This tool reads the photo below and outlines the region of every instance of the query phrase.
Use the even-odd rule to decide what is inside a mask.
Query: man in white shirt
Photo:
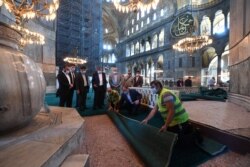
[[[68,65],[66,64],[65,64],[62,71],[57,75],[58,83],[59,81],[59,89],[57,91],[57,96],[61,97],[60,98],[59,106],[64,107],[66,103],[67,108],[68,107],[70,107],[70,89],[74,88],[69,75],[70,69]]]
[[[121,74],[119,72],[118,74],[118,69],[115,67],[113,67],[112,70],[112,72],[109,77],[109,82],[111,89],[115,90],[119,92],[120,92],[120,87],[122,83],[122,78],[123,78]]]
[[[76,89],[78,97],[78,104],[79,110],[84,111],[84,109],[87,109],[86,104],[87,94],[89,90],[89,86],[88,77],[86,74],[86,68],[87,67],[84,66],[80,67],[80,73],[77,74],[76,79]]]
[[[104,73],[100,67],[96,67],[97,71],[95,72],[94,73],[92,77],[92,86],[94,90],[94,100],[93,109],[100,108],[104,107],[104,102],[107,86],[106,74]]]
[[[75,66],[76,65],[72,64],[71,63],[70,70],[69,74],[71,82],[73,86],[70,90],[70,96],[69,103],[69,107],[72,107],[72,102],[75,90],[76,86],[75,88],[75,81],[76,77],[75,70]]]
[[[208,82],[208,84],[209,88],[213,88],[215,85],[215,77],[212,77]]]

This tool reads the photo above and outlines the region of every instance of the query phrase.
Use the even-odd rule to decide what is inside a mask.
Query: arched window
[[[164,9],[161,9],[160,14],[161,18],[164,14]]]
[[[141,28],[143,28],[144,24],[143,20],[142,22],[141,20]]]
[[[135,54],[141,53],[140,52],[140,45],[138,41],[135,46]]]
[[[164,46],[164,29],[162,29],[159,35],[159,47]]]
[[[135,55],[134,54],[134,44],[132,42],[131,47],[131,56]]]
[[[230,26],[230,11],[227,16],[227,27],[229,30]]]
[[[108,59],[108,63],[112,63],[112,56],[113,55],[109,54]]]
[[[141,17],[142,19],[145,15],[145,10],[141,10]]]
[[[112,55],[112,63],[115,63],[116,61],[116,57],[114,53]]]
[[[153,20],[156,20],[156,13],[154,13],[153,18]]]
[[[126,46],[126,57],[129,57],[130,55],[130,48],[128,44]]]
[[[149,41],[146,41],[146,51],[152,50],[151,49]]]
[[[127,33],[128,37],[130,35],[130,31],[128,29]]]
[[[209,18],[210,17],[204,16],[203,17],[203,18],[201,22],[200,29],[200,34],[203,35],[211,35],[211,22]]]
[[[145,48],[145,41],[144,43],[142,42],[141,41],[140,48],[140,53],[144,52]]]
[[[158,35],[156,33],[153,37],[152,45],[152,49],[158,48],[157,47],[158,39]]]
[[[134,28],[132,26],[131,33],[132,35],[134,32]]]
[[[140,18],[140,12],[137,12],[137,20],[141,19]]]
[[[213,25],[213,34],[219,33],[223,33],[225,30],[225,17],[223,13],[222,14],[222,10],[220,10],[215,13],[215,17]]]
[[[147,24],[151,23],[150,22],[150,18],[148,16],[147,20]]]
[[[147,9],[147,14],[151,13],[150,12],[150,8]]]
[[[138,23],[136,26],[136,31],[140,30],[139,29]]]
[[[133,18],[131,22],[133,26],[134,23],[134,19]]]

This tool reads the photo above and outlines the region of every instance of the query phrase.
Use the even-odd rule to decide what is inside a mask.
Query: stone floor
[[[195,101],[185,102],[183,103],[190,116],[190,119],[194,121],[198,122],[215,127],[216,128],[230,132],[239,135],[250,138],[250,112],[249,112],[245,109],[232,103],[227,102],[205,101],[204,101],[200,100],[202,101]]]
[[[138,167],[145,166],[128,143],[119,132],[117,128],[113,124],[111,120],[105,115],[97,116],[85,117],[85,137],[83,146],[76,152],[85,153],[90,154],[90,167],[107,167],[111,166],[132,167]],[[189,113],[192,120],[212,126],[217,128],[248,137],[249,137],[250,121],[250,113],[240,107],[230,103],[210,101],[194,101],[190,102],[185,102],[184,105]],[[229,151],[223,154],[200,165],[202,167],[215,167],[219,166],[228,167],[250,167],[250,154],[244,155]]]
[[[192,101],[188,102],[183,103],[190,116],[191,120],[205,124],[223,130],[239,135],[250,138],[250,112],[243,108],[232,103],[225,102],[207,101]],[[230,151],[206,162],[199,166],[204,167],[215,167],[219,166],[228,167],[250,167],[250,154],[243,155]]]

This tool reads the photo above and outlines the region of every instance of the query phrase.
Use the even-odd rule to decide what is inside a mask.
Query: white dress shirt
[[[98,73],[99,79],[99,85],[102,86],[103,84],[103,74],[102,73]]]
[[[86,75],[84,74],[82,74],[82,77],[84,81],[84,86],[87,86],[87,82]]]
[[[71,84],[71,80],[69,74],[68,74],[63,71],[64,75],[66,76],[69,83],[70,84]]]

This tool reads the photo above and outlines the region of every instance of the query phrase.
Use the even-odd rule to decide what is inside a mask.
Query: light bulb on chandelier
[[[200,35],[194,35],[195,29],[194,23],[194,19],[192,13],[192,3],[191,6],[191,15],[189,14],[184,15],[190,17],[190,23],[188,24],[182,24],[181,20],[182,21],[185,21],[187,17],[184,19],[179,19],[179,17],[177,18],[179,22],[178,23],[178,29],[184,30],[188,30],[187,31],[189,35],[188,36],[184,38],[179,40],[176,44],[173,45],[173,49],[178,51],[181,52],[187,52],[191,55],[196,51],[204,47],[205,46],[212,44],[213,41],[207,35],[203,35],[199,36]],[[182,27],[181,26],[185,25],[186,26]],[[182,28],[179,28],[180,26]]]
[[[121,3],[121,0],[113,0],[114,5],[116,9],[120,12],[126,13],[133,12],[138,12],[140,10],[147,10],[156,9],[157,6],[159,2],[159,0],[128,0],[123,2],[123,0]]]
[[[0,6],[5,6],[5,7],[9,12],[14,14],[16,21],[16,25],[12,25],[11,27],[16,30],[20,32],[22,35],[22,37],[19,42],[22,47],[28,44],[38,44],[42,45],[45,43],[44,36],[38,33],[30,31],[26,28],[24,28],[24,23],[31,19],[36,18],[41,18],[50,21],[54,20],[56,17],[56,11],[58,10],[59,6],[59,0],[0,0]]]

